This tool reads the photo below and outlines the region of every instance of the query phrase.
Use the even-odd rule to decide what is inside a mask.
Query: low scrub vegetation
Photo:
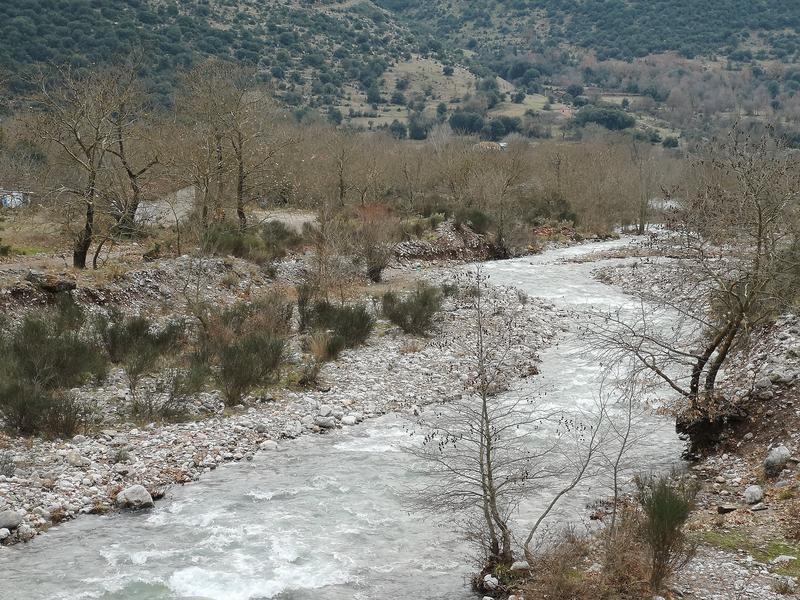
[[[403,298],[392,292],[387,292],[382,299],[382,312],[391,322],[399,327],[406,333],[417,335],[425,335],[431,331],[435,314],[441,310],[443,293],[440,288],[422,283],[410,294]]]
[[[694,555],[696,544],[684,533],[684,527],[694,504],[696,489],[685,477],[667,474],[638,476],[635,502],[626,503],[620,508],[615,525],[599,533],[579,535],[573,529],[562,533],[536,556],[527,579],[508,582],[509,587],[523,592],[526,597],[549,598],[556,600],[594,600],[600,598],[641,598],[660,593],[668,582]]]
[[[184,338],[184,325],[182,321],[168,323],[166,326],[159,328],[145,316],[126,317],[119,309],[112,309],[109,314],[98,317],[96,323],[96,329],[111,362],[122,366],[128,381],[133,403],[134,414],[138,414],[151,418],[156,411],[152,399],[140,398],[139,385],[144,376],[155,371],[168,355],[173,355],[179,350]]]
[[[344,305],[338,306],[324,300],[318,302],[314,305],[312,322],[315,329],[331,332],[331,343],[333,347],[344,348],[352,348],[362,344],[367,340],[375,325],[375,320],[368,310],[365,304]]]
[[[241,231],[232,224],[220,223],[206,229],[201,235],[201,245],[206,253],[227,256],[233,256],[245,259],[261,265],[267,264],[285,257],[288,250],[297,248],[303,238],[279,221],[269,221],[260,227]]]
[[[697,488],[685,478],[666,475],[656,475],[637,478],[638,501],[642,509],[641,535],[649,550],[650,562],[650,587],[655,592],[659,592],[668,578],[676,571],[687,564],[694,555],[695,547],[687,538],[683,529],[693,509]]]
[[[293,306],[278,294],[271,294],[251,304],[241,303],[224,310],[213,310],[206,307],[199,316],[202,326],[199,335],[198,346],[192,359],[193,368],[198,372],[204,371],[222,391],[227,406],[240,404],[245,396],[257,387],[266,385],[275,379],[284,356],[286,338],[289,332]]]
[[[8,427],[26,436],[44,433],[60,436],[70,436],[78,429],[84,412],[68,391],[93,379],[101,379],[106,373],[107,365],[102,352],[90,336],[83,333],[85,313],[67,296],[61,300],[56,308],[31,313],[18,324],[0,327],[0,356],[4,357],[0,365],[0,414]]]

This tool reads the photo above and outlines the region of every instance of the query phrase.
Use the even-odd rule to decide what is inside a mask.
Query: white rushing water
[[[85,517],[56,527],[29,543],[0,549],[0,600],[101,598],[107,600],[243,600],[275,598],[285,600],[340,600],[471,599],[466,580],[473,566],[467,558],[468,550],[453,532],[408,512],[404,498],[415,483],[412,458],[398,449],[407,436],[401,417],[388,416],[322,436],[308,436],[282,443],[280,453],[260,453],[252,462],[228,464],[205,476],[199,483],[175,488],[150,512]],[[485,270],[493,283],[512,285],[561,307],[594,306],[613,309],[631,303],[620,291],[591,279],[591,271],[597,264],[564,263],[563,259],[611,246],[607,243],[549,251],[538,256],[487,264]],[[568,407],[592,405],[601,368],[590,360],[585,343],[575,332],[566,332],[554,346],[542,352],[541,375],[536,385],[548,389],[548,401]],[[647,442],[636,449],[637,459],[645,468],[662,468],[678,461],[682,447],[669,420],[653,417],[645,426],[649,433]],[[562,514],[580,515],[580,508],[603,491],[583,488],[562,507]],[[545,489],[521,506],[522,520],[534,514],[547,495]]]

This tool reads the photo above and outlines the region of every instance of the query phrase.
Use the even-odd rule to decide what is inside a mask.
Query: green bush
[[[469,226],[472,231],[481,235],[485,235],[489,230],[492,224],[492,219],[485,213],[477,209],[459,209],[455,216],[455,224],[457,228],[463,225]]]
[[[301,236],[291,230],[280,221],[268,221],[259,230],[242,231],[231,225],[217,225],[206,230],[201,241],[204,251],[209,254],[233,256],[251,261],[258,264],[266,264],[283,258],[289,249],[297,247],[302,240]]]
[[[245,395],[257,387],[265,385],[274,379],[283,360],[285,348],[285,338],[289,331],[293,305],[277,294],[271,294],[251,304],[241,303],[221,311],[206,310],[200,317],[202,325],[197,349],[192,359],[192,366],[198,372],[204,372],[213,379],[222,391],[227,405],[239,404]]]
[[[7,327],[0,332],[0,354],[3,358],[0,368],[0,414],[8,427],[22,434],[31,435],[44,432],[64,436],[72,435],[80,422],[80,410],[66,390],[83,384],[92,377],[99,379],[105,375],[107,366],[102,352],[94,342],[81,334],[84,318],[83,311],[69,298],[61,300],[56,308],[30,313],[16,326]]]
[[[404,332],[416,335],[425,335],[433,328],[433,319],[436,313],[441,310],[442,300],[442,289],[422,283],[417,286],[416,290],[404,298],[401,298],[392,292],[387,292],[382,299],[382,309],[385,316],[393,323],[401,328]]]
[[[313,313],[313,327],[319,329],[332,331],[332,338],[340,338],[340,340],[332,340],[333,347],[341,349],[341,347],[351,348],[364,343],[374,328],[375,321],[363,303],[350,306],[336,306],[326,301],[320,301],[315,304]]]
[[[134,404],[133,409],[136,414],[143,414],[149,418],[153,416],[152,403],[139,398],[137,390],[142,377],[154,371],[164,357],[175,352],[180,346],[183,340],[184,328],[183,322],[173,322],[159,329],[146,317],[142,316],[125,317],[119,309],[112,309],[108,316],[102,315],[96,318],[96,329],[111,361],[123,366],[129,385]]]
[[[217,366],[214,376],[222,390],[227,405],[239,404],[245,395],[257,386],[269,383],[283,360],[285,341],[266,331],[253,331],[235,339],[232,343],[223,343],[215,346],[214,350]]]
[[[313,301],[316,294],[316,287],[310,283],[306,282],[296,287],[297,301],[299,320],[299,327],[300,331],[305,331],[311,326],[313,318]]]
[[[650,551],[651,564],[650,585],[653,592],[659,592],[668,578],[692,559],[696,548],[685,536],[683,528],[694,507],[697,487],[685,478],[667,475],[650,475],[637,478],[637,499],[642,509],[641,534]]]

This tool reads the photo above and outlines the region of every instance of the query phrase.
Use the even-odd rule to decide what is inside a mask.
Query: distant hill
[[[83,66],[114,61],[139,45],[148,55],[148,76],[154,89],[167,96],[179,68],[188,67],[204,55],[227,58],[256,65],[264,78],[270,80],[290,104],[333,104],[348,82],[366,90],[373,86],[393,60],[411,57],[411,52],[425,49],[406,28],[396,24],[392,15],[365,0],[291,1],[233,0],[0,0],[0,71],[4,71],[13,91],[23,88],[25,74],[36,63],[53,61]]]
[[[485,0],[479,3],[466,0],[377,0],[377,4],[406,17],[410,23],[419,23],[467,49],[537,51],[567,44],[595,51],[600,60],[609,58],[627,60],[656,53],[676,52],[686,57],[722,55],[734,59],[752,58],[795,60],[800,49],[800,2],[784,0],[582,0]]]

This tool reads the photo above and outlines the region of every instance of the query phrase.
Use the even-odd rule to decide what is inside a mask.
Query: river
[[[83,517],[56,527],[29,543],[0,549],[0,600],[100,598],[106,600],[251,600],[273,598],[283,600],[465,600],[472,597],[466,583],[472,567],[465,544],[447,528],[409,513],[404,499],[416,481],[411,457],[398,448],[408,437],[402,417],[390,415],[326,435],[305,437],[283,443],[278,453],[259,453],[252,462],[226,464],[192,485],[175,488],[149,512]],[[625,243],[621,241],[551,250],[537,256],[486,264],[484,270],[493,283],[512,285],[563,308],[599,307],[613,309],[630,305],[630,298],[590,277],[597,263],[562,262],[566,258]],[[569,407],[591,407],[602,368],[592,362],[584,340],[574,331],[568,331],[551,347],[542,352],[541,377],[536,385],[547,388],[549,402]],[[645,425],[649,438],[634,451],[642,468],[663,468],[678,461],[683,447],[668,419],[651,416]],[[584,487],[561,507],[561,515],[578,515],[585,504],[601,492]],[[546,488],[521,506],[521,521],[534,515],[546,496]]]

